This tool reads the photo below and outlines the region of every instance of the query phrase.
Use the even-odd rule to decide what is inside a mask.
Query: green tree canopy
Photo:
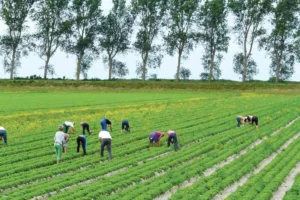
[[[55,72],[53,67],[50,63],[50,59],[55,53],[58,48],[66,45],[65,43],[67,35],[70,34],[70,29],[72,24],[68,17],[68,1],[62,0],[39,0],[36,7],[35,11],[33,13],[33,19],[36,23],[37,31],[34,36],[36,45],[36,50],[40,58],[45,61],[44,67],[42,67],[44,70],[44,79],[46,79],[49,72],[52,74]]]
[[[26,28],[26,22],[28,15],[32,8],[32,7],[36,0],[0,0],[0,8],[1,6],[0,14],[1,18],[4,22],[7,27],[7,34],[0,36],[0,40],[1,52],[4,56],[4,65],[5,71],[10,73],[10,79],[13,79],[16,72],[17,67],[21,66],[20,59],[22,55],[26,55],[28,54],[27,50],[29,46],[28,43],[30,35],[25,34]]]
[[[109,74],[108,79],[111,79],[114,74],[119,76],[121,73],[113,73],[128,67],[124,63],[120,65],[120,62],[115,60],[115,56],[119,53],[126,53],[130,48],[130,38],[133,31],[134,17],[130,12],[130,8],[126,6],[126,0],[114,0],[113,2],[114,6],[108,15],[104,19],[102,25],[100,36],[100,45],[102,50],[105,54],[104,59],[105,63],[108,63],[109,70]],[[118,66],[123,66],[118,70],[115,69],[119,67]],[[124,71],[128,72],[128,69]]]
[[[199,34],[201,42],[204,46],[204,54],[202,58],[202,62],[205,73],[209,76],[206,78],[210,81],[219,79],[221,75],[220,65],[223,56],[222,56],[221,52],[227,52],[229,44],[230,37],[228,36],[229,32],[227,22],[228,9],[225,0],[206,0],[200,11],[198,15],[198,22],[197,24],[200,30]]]
[[[76,80],[80,80],[80,74],[84,74],[89,68],[93,59],[98,52],[96,45],[97,34],[98,35],[100,31],[100,27],[103,20],[101,6],[101,0],[73,0],[70,9],[70,13],[72,21],[72,26],[71,28],[72,34],[67,41],[65,49],[68,53],[76,55],[77,60],[76,75]],[[83,59],[88,60],[88,62],[82,63]],[[84,64],[89,62],[89,65]],[[84,67],[83,70],[80,68]]]
[[[271,61],[270,70],[271,76],[275,77],[277,82],[288,79],[293,75],[294,71],[294,65],[297,59],[300,61],[300,56],[297,52],[299,48],[297,41],[299,38],[297,34],[300,22],[299,17],[300,9],[299,0],[277,0],[271,14],[272,14],[271,21],[273,28],[270,34],[260,40],[260,47],[264,48],[268,53],[270,57]]]
[[[265,17],[271,12],[272,4],[273,0],[228,0],[228,6],[235,18],[235,24],[233,28],[234,33],[237,35],[238,43],[243,49],[243,56],[242,81],[245,82],[249,73],[254,72],[257,70],[248,70],[249,63],[248,60],[252,53],[254,42],[266,33],[266,29],[265,29],[263,24]],[[240,54],[236,54],[239,58],[240,58]]]
[[[167,48],[168,54],[173,56],[175,52],[178,54],[177,65],[176,80],[178,81],[180,77],[180,72],[181,60],[184,53],[188,55],[193,48],[197,40],[196,33],[194,28],[196,21],[196,12],[199,5],[199,0],[168,0],[168,15],[167,22],[168,34],[164,38]]]
[[[161,49],[161,45],[154,44],[154,41],[157,37],[163,25],[163,21],[167,6],[167,0],[132,0],[131,4],[132,8],[132,12],[137,18],[137,22],[138,32],[136,38],[136,40],[133,45],[135,50],[141,55],[142,62],[139,62],[136,71],[138,75],[141,75],[142,81],[146,79],[148,68],[156,68],[160,66],[162,58],[162,55],[159,53]]]

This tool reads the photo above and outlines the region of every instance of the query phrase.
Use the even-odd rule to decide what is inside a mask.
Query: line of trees
[[[131,0],[130,4],[126,4],[126,0],[112,0],[113,6],[108,15],[103,15],[101,8],[101,0],[0,0],[0,19],[5,23],[6,33],[0,36],[0,54],[3,58],[3,63],[5,71],[10,74],[10,79],[14,79],[17,69],[21,66],[20,58],[34,51],[46,63],[41,67],[44,71],[44,78],[55,73],[55,69],[50,60],[58,49],[76,56],[77,62],[76,69],[76,79],[80,80],[80,74],[87,78],[87,72],[95,59],[101,57],[109,70],[108,80],[114,77],[122,77],[128,74],[126,63],[116,60],[117,55],[135,51],[140,55],[140,60],[137,64],[136,73],[144,80],[149,76],[148,69],[160,67],[164,53],[177,57],[177,64],[175,77],[177,81],[181,78],[186,78],[190,71],[182,66],[183,61],[196,46],[201,45],[205,51],[202,60],[204,72],[200,74],[201,79],[218,80],[221,75],[220,65],[224,54],[228,50],[230,38],[229,33],[233,32],[241,49],[235,55],[233,59],[233,71],[242,76],[242,81],[251,80],[258,72],[257,65],[252,56],[252,49],[256,43],[260,49],[266,50],[271,61],[270,74],[276,78],[276,82],[288,79],[293,75],[295,62],[300,62],[300,0]],[[36,32],[30,35],[26,25],[29,20],[34,21]],[[227,19],[230,12],[234,17],[234,26],[232,30],[229,29]],[[272,29],[267,31],[264,24],[268,18]],[[134,36],[134,41],[130,40]]]

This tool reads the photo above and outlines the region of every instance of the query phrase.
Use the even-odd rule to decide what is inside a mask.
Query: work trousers
[[[178,142],[177,137],[175,133],[171,133],[168,138],[168,148],[170,145],[170,143],[174,143],[175,151],[179,150],[178,149]]]
[[[105,138],[103,138],[101,142],[100,149],[100,156],[103,157],[104,157],[104,147],[106,146],[108,153],[109,160],[110,159],[112,159],[111,146],[111,139]]]
[[[86,154],[86,145],[87,141],[86,143],[86,138],[82,137],[77,137],[77,152],[79,152],[80,148],[80,143],[81,143],[83,150],[85,156]]]
[[[0,130],[0,136],[2,136],[4,140],[4,143],[7,144],[7,135],[6,130]]]

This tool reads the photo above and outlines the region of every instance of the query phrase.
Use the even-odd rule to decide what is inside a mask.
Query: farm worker
[[[164,133],[162,132],[157,131],[152,133],[151,134],[149,137],[150,143],[150,147],[153,147],[153,142],[158,144],[158,147],[160,147],[160,140],[164,135]]]
[[[80,147],[80,143],[82,146],[84,155],[86,155],[87,140],[86,139],[85,135],[79,135],[77,138],[77,152],[78,154]]]
[[[81,122],[80,124],[82,127],[83,131],[83,135],[85,135],[85,131],[86,129],[89,134],[90,136],[92,132],[91,129],[90,131],[89,124],[86,122]]]
[[[65,134],[65,139],[62,145],[63,152],[66,153],[67,151],[67,143],[70,137],[69,133],[68,135],[69,129],[70,128],[71,128],[73,133],[76,134],[76,131],[74,127],[75,123],[76,122],[71,122],[67,121],[61,124],[63,127],[63,131]]]
[[[257,116],[252,116],[250,115],[246,116],[245,123],[247,120],[250,125],[250,121],[253,127],[253,123],[255,123],[257,129],[258,127],[258,117]]]
[[[113,159],[112,158],[111,148],[111,144],[112,138],[109,132],[105,130],[101,130],[98,137],[101,144],[100,147],[100,156],[103,157],[104,157],[104,147],[106,146],[108,153],[109,160]]]
[[[67,121],[61,124],[63,127],[63,131],[64,133],[68,133],[69,132],[69,128],[71,128],[73,133],[76,134],[76,131],[74,127],[75,123],[76,122],[71,122]]]
[[[100,120],[100,125],[101,123],[102,130],[104,130],[109,131],[107,129],[107,125],[111,126],[110,127],[110,131],[112,132],[112,125],[111,121],[105,118],[104,118]]]
[[[4,143],[7,147],[7,133],[5,128],[1,126],[0,127],[0,139],[1,141],[3,137],[4,139]]]
[[[175,151],[179,150],[178,149],[178,142],[177,137],[175,132],[176,131],[170,130],[168,132],[167,131],[168,137],[167,141],[168,145],[169,148],[171,142],[173,144],[174,142]]]
[[[64,139],[64,140],[62,144],[62,149],[65,154],[67,151],[67,147],[68,145],[67,144],[70,137],[70,134],[66,134],[65,132]]]
[[[56,132],[54,138],[54,146],[56,151],[57,159],[57,164],[61,162],[62,158],[61,159],[62,155],[61,157],[62,151],[62,146],[64,142],[65,138],[65,133],[63,131],[63,127],[61,124],[58,129],[59,131]]]
[[[238,125],[237,123],[237,127],[240,127],[242,123],[243,125],[244,123],[244,122],[246,118],[246,117],[241,116],[237,116],[236,121],[237,119]]]
[[[126,133],[129,133],[130,132],[130,128],[129,121],[127,120],[122,120],[121,131],[122,134],[125,129]]]

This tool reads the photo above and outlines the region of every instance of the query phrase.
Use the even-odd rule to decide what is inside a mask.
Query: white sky
[[[75,79],[76,60],[75,56],[66,54],[66,53],[59,50],[50,60],[50,64],[54,65],[56,73],[55,77],[63,77]],[[221,65],[222,74],[221,79],[227,79],[239,81],[241,80],[239,76],[233,72],[233,58],[234,54],[241,51],[240,47],[237,44],[235,35],[231,34],[231,39],[227,55],[225,53]],[[39,68],[45,64],[36,54],[32,53],[28,56],[21,59],[22,66],[18,70],[17,76],[25,77],[36,74],[43,77],[43,70]],[[190,69],[192,73],[190,79],[199,79],[199,75],[204,71],[201,62],[201,58],[203,54],[203,48],[200,43],[189,55],[188,59],[182,61],[182,66]],[[253,58],[257,63],[259,71],[258,75],[254,76],[254,80],[268,80],[270,76],[269,73],[269,67],[270,61],[265,51],[259,51],[255,43],[253,50]],[[177,55],[170,57],[165,53],[161,67],[158,69],[149,70],[149,74],[155,73],[158,74],[158,78],[173,79],[176,72],[177,62]],[[129,74],[125,78],[137,78],[135,71],[137,61],[141,61],[139,55],[135,52],[131,52],[126,55],[121,55],[117,57],[117,59],[126,63],[129,69]],[[93,62],[93,65],[88,72],[88,78],[94,78],[107,79],[108,75],[108,71],[102,62],[101,58]],[[108,13],[112,6],[112,0],[102,0],[102,8],[105,15]],[[296,62],[295,68],[295,72],[293,76],[290,80],[295,81],[300,81],[300,64]],[[9,74],[4,74],[2,57],[0,57],[0,78],[9,78]],[[6,27],[2,21],[0,21],[0,35],[5,32]],[[233,25],[233,17],[229,15],[228,22],[231,28]],[[34,30],[33,24],[29,22],[30,29]],[[132,42],[136,39],[133,37]]]

